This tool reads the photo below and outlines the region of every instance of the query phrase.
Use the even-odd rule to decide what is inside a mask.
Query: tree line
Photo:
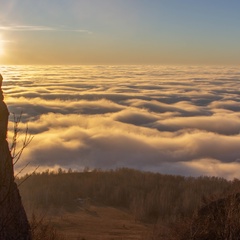
[[[155,223],[159,221],[167,223],[172,223],[182,218],[191,217],[196,209],[200,206],[204,199],[210,196],[225,194],[233,188],[239,185],[239,181],[228,181],[225,179],[217,177],[200,177],[196,178],[161,174],[160,173],[144,172],[132,169],[122,168],[123,169],[110,170],[106,171],[100,170],[77,172],[71,170],[65,171],[61,169],[56,173],[48,170],[41,173],[35,173],[30,177],[27,175],[16,180],[20,183],[28,178],[20,187],[21,196],[26,209],[58,209],[63,208],[70,211],[76,210],[79,206],[79,200],[87,199],[93,204],[97,204],[110,206],[127,209],[134,214],[136,221],[141,221]]]

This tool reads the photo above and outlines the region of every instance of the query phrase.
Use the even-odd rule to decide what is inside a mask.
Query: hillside
[[[115,208],[111,207],[96,206],[92,206],[87,209],[80,209],[74,212],[62,212],[61,214],[55,215],[49,217],[52,225],[62,234],[66,236],[70,240],[76,239],[97,240],[115,240],[128,239],[135,240],[144,239],[148,238],[151,232],[151,225],[148,225],[135,221],[133,216],[130,212]]]
[[[201,206],[203,200],[215,196],[226,195],[239,185],[239,180],[229,181],[221,178],[211,177],[202,177],[196,178],[168,175],[164,175],[157,173],[144,172],[128,169],[121,169],[106,171],[99,170],[79,172],[65,171],[59,169],[58,173],[49,172],[35,173],[22,184],[21,183],[20,189],[24,205],[28,213],[37,212],[45,213],[46,216],[55,227],[72,239],[142,239],[141,236],[146,236],[153,232],[153,227],[159,224],[167,227],[172,226],[177,223],[180,219],[192,217],[193,213]],[[28,176],[16,180],[20,183]],[[101,237],[97,238],[96,235]]]

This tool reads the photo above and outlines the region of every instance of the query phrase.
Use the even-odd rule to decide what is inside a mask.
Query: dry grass
[[[146,239],[150,236],[151,227],[152,226],[136,222],[133,215],[123,210],[118,209],[111,207],[107,207],[91,206],[87,208],[81,208],[76,212],[72,213],[66,212],[59,213],[56,215],[47,217],[50,219],[51,223],[56,229],[60,233],[64,234],[69,240],[136,240],[141,240]]]

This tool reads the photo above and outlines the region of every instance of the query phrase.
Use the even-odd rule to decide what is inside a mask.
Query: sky
[[[228,1],[224,0],[180,0],[87,0],[44,0],[40,1],[34,0],[11,0],[5,1],[1,0],[0,17],[0,64],[192,64],[236,65],[240,63],[240,50],[239,46],[240,38],[239,24],[240,20],[240,0],[235,0]]]
[[[15,166],[15,175],[27,165],[22,174],[30,173],[39,166],[38,171],[55,170],[59,168],[81,171],[86,167],[90,169],[113,169],[125,167],[148,171],[189,176],[217,176],[229,179],[240,178],[240,90],[239,86],[240,72],[238,67],[206,66],[162,66],[122,65],[54,66],[50,65],[38,66],[6,65],[0,67],[0,71],[4,77],[3,88],[4,98],[10,112],[8,140],[11,145],[13,126],[13,113],[17,116],[22,113],[18,143],[20,148],[26,126],[33,137],[32,143],[25,149],[19,162]]]

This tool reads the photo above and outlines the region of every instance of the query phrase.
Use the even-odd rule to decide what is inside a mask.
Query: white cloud
[[[7,25],[3,26],[4,25],[0,26],[0,30],[3,31],[66,31],[77,32],[81,33],[92,34],[92,32],[88,30],[82,29],[73,29],[65,27],[55,27],[39,25]]]
[[[50,27],[46,26],[42,26],[38,25],[40,26],[35,25],[37,26],[29,25],[11,25],[7,26],[0,26],[0,30],[5,31],[54,31],[57,29]]]
[[[31,162],[31,168],[40,165],[42,170],[48,168],[56,169],[58,167],[78,169],[82,169],[86,166],[93,168],[105,168],[128,167],[161,172],[196,176],[201,175],[214,175],[229,178],[240,177],[240,166],[238,162],[239,157],[240,127],[239,100],[235,97],[240,86],[236,77],[238,69],[209,69],[192,68],[190,75],[188,68],[177,67],[173,70],[167,67],[111,66],[9,66],[0,68],[5,79],[4,86],[5,98],[11,112],[18,113],[23,112],[23,120],[29,124],[30,131],[34,136],[34,140],[24,153],[22,161],[18,164],[17,169],[21,168],[27,162]],[[10,132],[12,127],[10,123]]]

